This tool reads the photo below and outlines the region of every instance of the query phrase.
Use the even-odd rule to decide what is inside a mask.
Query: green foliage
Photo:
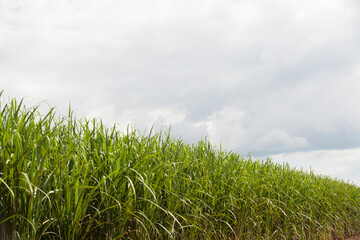
[[[263,162],[242,157],[238,154],[218,150],[206,140],[201,140],[194,146],[172,138],[168,132],[150,133],[144,136],[129,127],[127,133],[121,133],[115,128],[106,128],[100,120],[76,120],[70,110],[68,117],[58,118],[52,108],[46,116],[41,116],[35,108],[26,108],[14,99],[6,104],[0,103],[0,235],[15,239],[183,239],[330,239],[354,234],[360,227],[360,187],[339,180],[295,170],[288,166],[273,163],[269,160]]]

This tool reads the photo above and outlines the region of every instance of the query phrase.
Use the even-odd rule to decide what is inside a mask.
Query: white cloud
[[[149,119],[149,123],[155,123],[159,121],[160,121],[162,125],[172,125],[181,122],[185,119],[186,115],[186,112],[180,110],[175,108],[169,109],[164,109],[166,108],[160,109],[158,109],[150,110],[147,115],[148,115]]]
[[[275,129],[268,133],[255,140],[254,147],[256,149],[264,151],[270,151],[274,149],[282,151],[287,151],[292,150],[292,151],[304,148],[309,146],[309,144],[306,138],[302,137],[290,136],[284,131],[277,129]]]
[[[245,150],[248,145],[248,141],[247,137],[248,133],[244,126],[243,122],[245,118],[245,113],[232,106],[226,106],[221,109],[213,113],[208,119],[206,123],[207,128],[209,132],[210,139],[213,143],[217,145],[221,142],[222,146],[229,149],[235,149],[241,147]]]
[[[310,169],[317,174],[326,175],[335,178],[341,179],[352,182],[360,186],[360,179],[359,175],[360,163],[360,148],[353,148],[355,149],[337,150],[324,150],[305,152],[297,152],[282,154],[276,154],[269,156],[273,161],[281,163],[284,162],[289,162],[290,166],[295,167],[298,169],[302,169],[306,171],[310,171]]]
[[[26,97],[27,106],[45,99],[66,114],[69,102],[79,117],[102,117],[109,125],[115,122],[123,127],[134,122],[141,130],[154,124],[159,128],[171,124],[173,134],[193,142],[208,135],[213,142],[244,154],[263,155],[303,150],[336,149],[356,148],[360,146],[360,115],[356,103],[360,102],[359,61],[360,50],[359,3],[354,0],[289,1],[285,0],[265,1],[201,0],[173,1],[158,0],[149,2],[144,0],[124,1],[105,0],[101,1],[36,1],[6,0],[0,2],[0,86],[11,97]]]

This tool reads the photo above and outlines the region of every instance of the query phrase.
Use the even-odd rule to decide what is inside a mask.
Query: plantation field
[[[287,164],[274,164],[271,160],[261,161],[219,149],[206,140],[201,140],[196,144],[189,144],[179,139],[172,138],[170,132],[162,132],[142,134],[129,126],[126,133],[119,132],[116,127],[105,127],[100,120],[77,119],[70,110],[67,117],[59,117],[54,108],[42,116],[35,107],[25,108],[20,100],[12,99],[0,104],[0,239],[141,239],[312,239],[344,239],[359,233],[360,225],[360,188],[350,183],[293,169]]]

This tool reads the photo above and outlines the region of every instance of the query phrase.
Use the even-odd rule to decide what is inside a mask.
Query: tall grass
[[[206,139],[192,145],[171,137],[168,132],[142,134],[129,126],[127,133],[121,133],[114,127],[108,128],[99,120],[76,119],[70,110],[67,117],[57,117],[54,108],[42,117],[35,108],[25,108],[22,103],[13,98],[8,103],[0,102],[0,238],[5,239],[182,239],[333,239],[353,235],[360,227],[360,187],[339,180],[291,169],[287,164],[274,164],[271,160],[261,161],[243,157],[238,154],[216,149]]]

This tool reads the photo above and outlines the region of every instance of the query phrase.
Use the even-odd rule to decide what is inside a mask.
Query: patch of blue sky
[[[22,9],[21,6],[16,6],[18,7],[11,8],[11,11],[17,13],[19,13],[21,10]]]

